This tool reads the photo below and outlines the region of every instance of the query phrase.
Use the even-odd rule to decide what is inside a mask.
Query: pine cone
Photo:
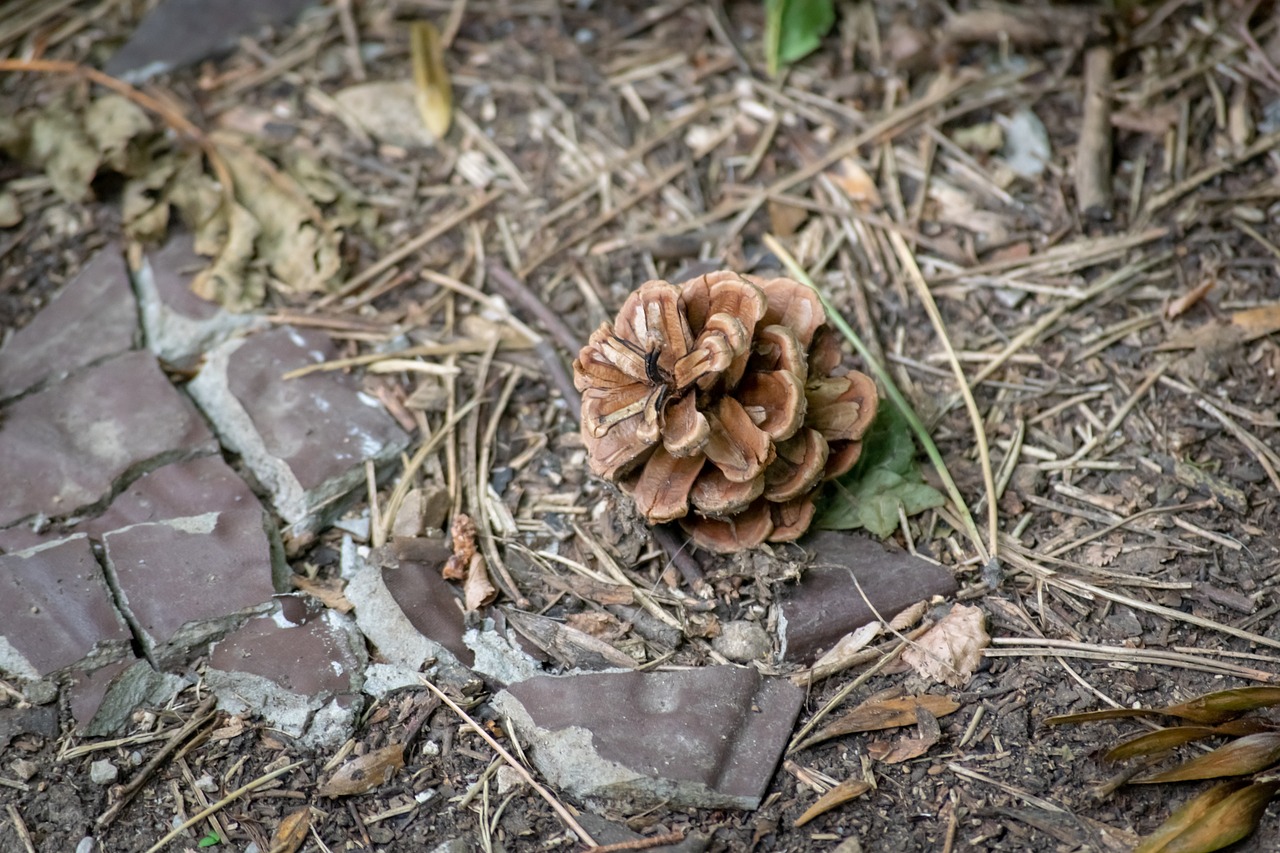
[[[630,493],[645,518],[653,524],[678,520],[697,545],[722,554],[799,537],[815,516],[814,497],[822,482],[846,473],[861,454],[861,439],[875,415],[878,400],[874,381],[858,371],[840,371],[842,353],[815,292],[788,278],[763,279],[723,270],[697,278],[680,287],[661,281],[649,281],[628,296],[614,324],[602,324],[574,362],[575,385],[582,394],[581,426],[591,470]]]

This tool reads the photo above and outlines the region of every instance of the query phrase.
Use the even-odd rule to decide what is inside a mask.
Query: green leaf
[[[198,841],[198,848],[206,848],[215,846],[221,843],[220,837],[215,832],[211,832]]]
[[[835,20],[834,0],[766,0],[765,51],[769,74],[776,75],[780,66],[800,59],[817,49],[823,37],[831,30]]]
[[[899,508],[908,516],[943,505],[946,500],[941,493],[924,482],[916,457],[916,449],[904,416],[893,406],[882,406],[864,439],[863,454],[858,463],[849,473],[832,483],[821,499],[815,525],[820,528],[841,530],[863,528],[880,537],[888,537],[899,526]]]

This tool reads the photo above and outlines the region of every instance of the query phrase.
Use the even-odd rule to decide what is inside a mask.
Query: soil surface
[[[367,2],[322,5],[292,24],[253,33],[228,54],[149,82],[202,128],[249,127],[310,151],[360,197],[371,219],[347,228],[342,247],[349,278],[482,197],[494,197],[356,294],[328,301],[273,292],[267,311],[313,318],[351,356],[491,319],[450,281],[505,297],[517,316],[573,356],[548,315],[581,343],[640,282],[722,268],[766,272],[782,269],[763,237],[778,236],[884,363],[927,425],[976,522],[972,537],[952,507],[906,519],[894,540],[954,570],[965,602],[983,609],[993,641],[979,671],[961,688],[941,687],[893,661],[854,686],[837,711],[885,690],[944,692],[960,703],[926,753],[894,764],[875,757],[928,726],[842,737],[786,756],[760,809],[606,811],[612,828],[582,817],[600,842],[669,836],[709,850],[1125,850],[1206,785],[1105,785],[1121,770],[1099,756],[1142,725],[1132,720],[1047,728],[1046,717],[1096,708],[1169,705],[1206,692],[1280,679],[1278,575],[1279,324],[1249,311],[1280,302],[1277,149],[1280,47],[1271,4],[1123,4],[1125,15],[1081,6],[864,3],[848,5],[819,50],[774,80],[762,71],[763,3]],[[286,814],[311,806],[309,850],[427,850],[457,838],[457,850],[581,850],[547,801],[498,772],[493,750],[426,690],[397,694],[368,708],[351,749],[361,755],[417,732],[403,769],[373,792],[343,799],[312,796],[336,756],[309,753],[252,719],[231,718],[164,762],[103,834],[93,828],[120,791],[89,776],[100,757],[132,770],[158,749],[150,734],[184,724],[203,697],[187,692],[175,707],[141,712],[120,742],[83,742],[6,689],[0,708],[0,850],[70,851],[94,833],[107,851],[142,851],[225,793],[295,761],[297,770],[224,808],[168,849],[191,849],[215,832],[223,849],[266,851]],[[607,546],[638,584],[692,601],[689,588],[616,490],[586,473],[575,419],[537,354],[459,356],[450,406],[511,384],[506,408],[473,423],[428,472],[453,478],[455,507],[467,501],[452,470],[497,418],[486,460],[528,549],[573,538],[575,524]],[[67,205],[38,173],[0,158],[0,176],[23,200],[23,221],[0,232],[0,328],[17,328],[123,225],[109,181],[84,203]],[[409,149],[360,137],[330,96],[357,81],[410,78],[408,23],[422,17],[441,25],[453,87],[454,129],[433,148]],[[667,665],[712,664],[709,623],[762,617],[788,567],[781,558],[697,556],[712,604],[683,611],[687,636]],[[96,65],[135,28],[148,3],[77,3],[1,42],[8,57],[32,54]],[[1078,172],[1101,143],[1083,132],[1087,53],[1110,49],[1109,198],[1103,210],[1081,210]],[[540,577],[538,564],[508,560],[529,612],[594,613],[619,648],[644,648],[630,625]],[[6,115],[45,101],[70,84],[61,75],[0,75],[0,105]],[[341,536],[331,530],[290,557],[296,571],[335,577]],[[797,827],[819,792],[851,778],[874,788]],[[865,674],[863,666],[812,685],[800,725]],[[545,311],[532,311],[485,273],[495,262],[515,272]],[[1273,807],[1243,850],[1280,848],[1280,822]],[[991,561],[984,461],[997,481],[998,557]],[[987,447],[981,447],[952,367],[962,367]],[[421,385],[406,375],[385,380],[389,396],[402,402]],[[426,413],[434,431],[444,423],[444,402]],[[501,737],[501,724],[478,703],[473,709]]]

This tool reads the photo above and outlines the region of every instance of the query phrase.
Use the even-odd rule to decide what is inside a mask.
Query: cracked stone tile
[[[816,564],[805,571],[800,580],[780,595],[778,607],[779,657],[787,662],[810,663],[847,633],[877,619],[876,613],[887,620],[913,604],[937,595],[951,595],[959,588],[947,568],[900,551],[891,551],[870,538],[822,530],[802,541],[805,549],[816,554]]]
[[[600,673],[537,677],[512,685],[495,696],[492,704],[511,720],[535,766],[556,786],[585,800],[639,807],[664,802],[675,808],[689,807],[754,809],[758,807],[791,732],[804,692],[784,679],[764,677],[752,668],[717,666],[684,671]]]
[[[385,573],[393,571],[364,559],[354,547],[349,548],[344,545],[342,574],[348,581],[344,594],[353,605],[357,625],[385,662],[371,664],[367,673],[366,692],[379,696],[390,690],[419,684],[418,673],[425,672],[458,685],[466,685],[476,680],[470,671],[447,646],[421,633],[395,599],[385,579]]]
[[[0,553],[28,548],[64,537],[70,533],[86,533],[92,540],[100,542],[105,533],[137,523],[192,516],[208,512],[261,506],[246,483],[216,454],[165,465],[141,476],[115,498],[101,515],[78,522],[66,532],[46,531],[38,533],[23,524],[0,531]]]
[[[268,326],[268,321],[260,315],[232,313],[192,292],[190,285],[194,273],[208,265],[208,260],[196,254],[192,234],[177,231],[164,245],[145,254],[132,274],[141,309],[140,314],[148,348],[168,364],[187,366],[206,350],[235,334]]]
[[[134,711],[141,706],[164,707],[189,681],[182,676],[158,671],[145,660],[131,657],[89,672],[79,671],[69,674],[65,691],[78,734],[89,737],[106,737],[117,733],[129,722]]]
[[[163,0],[142,19],[124,46],[108,60],[104,69],[108,74],[133,83],[141,82],[161,73],[200,61],[234,45],[238,37],[251,34],[265,26],[286,23],[313,4],[314,0]]]
[[[271,541],[269,520],[259,507],[241,510],[213,511],[196,516],[137,524],[107,533],[103,539],[108,578],[123,611],[151,660],[163,668],[164,661],[185,656],[189,651],[239,626],[248,616],[272,608],[272,597],[284,581],[285,566],[280,548]]]
[[[45,380],[63,376],[105,358],[127,351],[134,346],[138,331],[138,311],[120,246],[111,244],[97,252],[77,275],[24,327],[14,333],[0,350],[0,399],[16,396]],[[93,334],[84,333],[90,327]]]
[[[130,633],[123,618],[113,605],[109,588],[87,538],[82,534],[27,550],[0,556],[0,600],[5,614],[0,624],[0,672],[25,680],[41,680],[77,665],[89,666],[129,655]]]
[[[0,528],[29,517],[57,517],[70,515],[105,501],[121,478],[182,458],[215,452],[217,443],[194,407],[165,377],[150,352],[134,351],[80,371],[48,389],[9,404],[0,420],[0,470],[5,472],[6,488],[0,491]]]
[[[211,351],[201,372],[187,387],[214,425],[225,444],[237,452],[270,495],[277,512],[291,525],[290,536],[315,531],[324,521],[318,514],[334,515],[341,507],[337,498],[364,484],[366,459],[381,464],[396,458],[408,445],[408,436],[383,409],[379,402],[361,391],[358,377],[337,372],[319,372],[288,380],[280,379],[288,370],[334,358],[335,350],[327,335],[284,327],[224,343]]]
[[[220,708],[234,714],[260,713],[269,724],[313,747],[335,747],[348,739],[361,706],[360,692],[366,660],[364,642],[351,619],[293,594],[278,596],[279,610],[253,618],[214,644],[205,674],[205,682],[218,697]]]

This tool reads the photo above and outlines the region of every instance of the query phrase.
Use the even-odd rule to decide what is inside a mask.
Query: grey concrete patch
[[[6,489],[0,490],[0,527],[34,516],[65,517],[105,501],[122,479],[177,459],[216,451],[212,434],[189,401],[169,383],[150,353],[138,351],[126,354],[78,372],[52,388],[26,397],[8,406],[0,420],[0,470],[5,472]]]
[[[393,459],[408,446],[408,437],[375,400],[362,392],[357,377],[336,372],[320,372],[284,381],[281,376],[289,370],[331,359],[335,354],[331,341],[323,334],[284,327],[222,344],[210,352],[200,373],[187,387],[215,426],[225,445],[237,452],[270,495],[277,511],[293,528],[290,535],[313,531],[342,508],[335,499],[365,483],[364,461],[380,464]]]
[[[729,660],[741,663],[764,659],[771,650],[771,642],[769,636],[759,624],[750,621],[736,620],[727,622],[722,625],[720,635],[712,639],[712,649]]]
[[[279,552],[271,547],[263,511],[256,507],[134,525],[105,534],[104,545],[108,578],[125,615],[154,663],[162,667],[170,657],[182,657],[199,645],[219,637],[241,624],[249,615],[271,608],[271,597],[276,591],[272,578],[282,581],[285,567],[277,562]]]
[[[79,735],[90,737],[107,737],[119,733],[129,721],[134,711],[140,707],[164,708],[174,695],[189,683],[183,676],[156,671],[147,661],[130,658],[93,671],[72,673],[65,689]]]
[[[417,630],[396,601],[383,578],[383,569],[355,555],[355,564],[343,573],[349,580],[344,594],[354,606],[357,625],[386,662],[410,672],[432,672],[438,677],[456,684],[465,684],[474,680],[470,670],[444,645],[425,636]]]
[[[130,632],[112,603],[109,589],[86,536],[77,536],[0,557],[0,602],[4,615],[0,628],[0,673],[26,680],[38,680],[80,664],[90,666],[129,654]]]
[[[799,581],[780,595],[778,606],[778,626],[781,660],[809,664],[847,633],[877,619],[876,612],[885,619],[890,619],[909,606],[933,596],[953,594],[958,587],[949,569],[900,551],[890,551],[878,542],[864,536],[821,531],[805,539],[801,544],[815,556],[812,567],[806,570]]]
[[[138,313],[121,250],[117,244],[111,244],[97,252],[84,267],[26,326],[14,333],[0,350],[0,399],[9,398],[28,390],[42,381],[60,377],[105,358],[132,349],[137,337]]]
[[[187,232],[172,234],[163,247],[147,252],[132,277],[141,309],[140,313],[147,347],[166,363],[185,366],[194,362],[204,351],[236,334],[269,326],[267,319],[259,315],[233,313],[196,295],[190,288],[192,276],[210,262],[195,253],[192,236]]]
[[[483,630],[472,629],[465,633],[465,642],[473,654],[472,668],[479,674],[499,685],[508,685],[544,674],[540,663],[493,629],[492,622],[488,622]]]
[[[712,667],[676,672],[593,673],[559,677],[541,676],[515,684],[493,697],[494,707],[511,719],[533,763],[555,786],[584,799],[632,807],[664,802],[674,807],[757,808],[787,742],[804,694],[784,679],[764,678],[752,668]]]
[[[205,682],[218,697],[220,708],[234,714],[257,712],[271,725],[313,747],[334,747],[346,740],[354,726],[366,658],[364,642],[349,618],[290,594],[277,599],[279,607],[270,614],[253,618],[214,644],[205,674]]]

